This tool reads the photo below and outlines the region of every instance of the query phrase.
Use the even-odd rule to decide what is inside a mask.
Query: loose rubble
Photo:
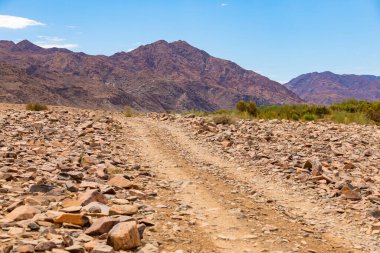
[[[338,124],[327,122],[297,122],[282,120],[255,120],[251,121],[241,120],[232,125],[215,124],[212,120],[204,117],[173,115],[152,114],[149,116],[162,121],[176,122],[193,133],[197,140],[209,143],[220,155],[224,155],[229,161],[237,161],[246,168],[258,171],[263,175],[270,177],[274,182],[285,183],[295,191],[299,191],[310,195],[310,198],[316,199],[326,208],[324,213],[334,212],[342,214],[340,218],[354,224],[366,234],[374,236],[372,248],[379,250],[377,243],[379,230],[377,225],[380,217],[380,178],[379,174],[380,166],[380,128],[374,125]],[[218,173],[209,168],[209,173]],[[357,246],[362,248],[369,245]]]
[[[146,244],[149,248],[152,241],[145,242],[142,238],[146,225],[154,226],[153,216],[155,212],[146,201],[147,197],[152,198],[157,195],[150,182],[153,175],[139,166],[129,154],[126,144],[118,141],[121,137],[121,125],[105,113],[98,113],[81,110],[56,109],[52,111],[34,112],[10,109],[1,111],[0,122],[0,252],[24,252],[47,251],[58,253],[68,252],[73,253],[79,252],[108,253],[121,250],[137,250]]]

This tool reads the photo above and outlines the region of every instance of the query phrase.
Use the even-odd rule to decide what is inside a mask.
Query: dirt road
[[[164,248],[171,250],[179,248],[191,252],[362,252],[363,248],[358,244],[362,239],[355,236],[360,232],[339,223],[328,231],[320,231],[315,223],[309,224],[308,218],[322,222],[328,222],[329,217],[313,216],[319,214],[323,207],[303,196],[277,185],[258,173],[235,162],[228,161],[219,153],[214,152],[207,144],[192,139],[190,134],[178,125],[162,122],[147,117],[124,118],[119,116],[118,119],[122,122],[126,138],[139,154],[142,165],[152,169],[161,181],[160,201],[154,204],[165,210],[158,228],[174,228],[175,234],[162,233],[160,239]],[[288,210],[296,210],[306,212],[304,219],[297,218]]]

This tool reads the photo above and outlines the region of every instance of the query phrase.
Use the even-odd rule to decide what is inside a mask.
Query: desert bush
[[[136,113],[132,107],[127,106],[127,107],[124,108],[124,116],[127,117],[132,117],[136,115]]]
[[[26,105],[26,110],[33,111],[43,111],[48,109],[47,105],[42,104],[38,103],[30,103]]]
[[[375,123],[380,125],[380,110],[372,110],[367,113],[367,117],[371,120],[375,122]]]
[[[251,115],[255,117],[257,116],[258,112],[258,110],[255,102],[253,101],[249,102],[247,105],[247,109],[246,111]]]
[[[373,105],[372,104],[371,102],[353,99],[348,99],[338,103],[335,103],[330,106],[331,110],[338,111],[342,111],[351,113],[360,112],[365,112],[371,110]]]
[[[314,114],[310,113],[306,113],[303,115],[303,119],[306,121],[313,121],[317,119],[317,116]]]
[[[215,115],[212,117],[212,121],[216,124],[230,125],[235,123],[235,118],[234,120],[233,116],[229,115]]]
[[[342,111],[332,111],[332,113],[326,119],[336,123],[351,124],[349,123],[366,124],[373,124],[373,121],[368,118],[365,113],[361,112],[357,112],[353,113]]]
[[[258,107],[258,117],[265,119],[282,119],[293,120],[297,121],[301,119],[308,120],[306,119],[313,118],[312,120],[323,118],[327,115],[331,113],[328,107],[324,106],[312,105],[301,105],[288,105],[274,106]]]
[[[240,112],[243,112],[247,110],[247,105],[245,101],[241,100],[236,104],[236,110]]]
[[[246,102],[242,100],[236,104],[236,109],[237,111],[243,113],[241,112],[246,112],[250,115],[254,117],[257,116],[258,112],[257,108],[256,103],[255,101]]]
[[[326,115],[330,114],[330,111],[328,107],[324,106],[312,105],[308,105],[306,108],[305,113],[314,114],[318,117],[321,118]]]

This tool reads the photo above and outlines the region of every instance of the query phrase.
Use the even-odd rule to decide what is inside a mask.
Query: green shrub
[[[306,110],[306,113],[314,114],[320,118],[326,115],[330,114],[330,109],[325,106],[320,106],[310,105],[312,106],[308,106]]]
[[[127,117],[131,117],[135,116],[136,113],[135,112],[133,108],[128,106],[126,106],[124,110],[124,116]]]
[[[236,104],[236,110],[241,113],[243,112],[247,112],[250,115],[254,117],[256,117],[258,113],[257,106],[255,101],[246,102],[242,100]]]
[[[367,115],[368,118],[373,121],[377,124],[380,124],[380,110],[372,110],[368,112]]]
[[[371,102],[353,99],[348,99],[341,102],[332,104],[330,107],[332,110],[337,111],[342,111],[352,113],[359,112],[363,112],[371,110],[373,105],[372,104]]]
[[[235,123],[235,119],[230,115],[216,115],[212,117],[213,122],[216,124],[230,125]]]
[[[256,102],[252,101],[248,103],[247,106],[246,111],[252,116],[256,117],[258,113],[258,108],[257,110]]]
[[[26,105],[26,110],[33,111],[41,111],[48,110],[48,107],[46,105],[38,103],[30,103]]]
[[[306,121],[312,121],[316,120],[317,116],[314,114],[309,113],[305,113],[303,116],[303,119]]]
[[[245,101],[241,100],[236,104],[236,110],[240,112],[248,111],[247,110],[247,103]]]
[[[348,124],[352,123],[363,124],[373,124],[373,121],[368,118],[365,113],[361,112],[357,112],[353,113],[342,111],[333,111],[329,117],[327,119],[331,120],[332,122],[339,123]]]

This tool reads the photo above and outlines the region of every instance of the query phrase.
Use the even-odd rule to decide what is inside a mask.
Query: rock
[[[132,187],[133,186],[132,182],[125,178],[124,177],[123,175],[115,175],[109,180],[107,184],[111,186],[122,188],[126,188],[127,189]]]
[[[33,245],[21,245],[23,246],[19,246],[14,249],[14,252],[21,253],[33,253],[35,252],[34,247]]]
[[[141,243],[137,226],[136,222],[132,221],[128,221],[130,222],[123,222],[118,224],[113,227],[109,233],[107,240],[107,244],[111,246],[116,250],[128,250],[133,249],[141,245]]]
[[[53,242],[49,241],[47,242],[42,242],[38,243],[35,247],[35,251],[48,251],[52,250],[52,249],[57,247],[57,245]]]
[[[33,193],[37,192],[46,193],[54,189],[54,186],[43,184],[35,184],[30,187],[29,191]]]
[[[307,160],[303,166],[303,170],[304,169],[310,170],[312,175],[314,176],[318,176],[322,174],[322,164],[318,161],[320,160],[311,160],[313,161]]]
[[[25,206],[20,206],[16,208],[10,213],[5,216],[7,219],[17,221],[29,219],[33,218],[35,215],[41,213],[38,209],[32,206],[31,206],[23,205]]]
[[[378,219],[379,217],[380,219],[380,210],[378,209],[374,209],[376,210],[372,210],[368,211],[368,214],[373,217]]]
[[[158,253],[159,251],[159,249],[153,245],[148,243],[149,244],[147,244],[138,251],[137,253]]]
[[[79,245],[72,245],[74,246],[66,247],[65,250],[71,253],[85,253],[85,251],[84,247],[83,247]]]
[[[112,247],[107,245],[96,245],[93,250],[92,253],[113,253],[114,251]]]
[[[85,231],[86,234],[91,235],[100,235],[106,233],[108,233],[113,227],[115,225],[118,223],[119,223],[119,219],[108,217],[103,217],[93,221],[92,225]]]
[[[93,189],[94,190],[89,190],[82,194],[81,194],[77,200],[66,199],[62,204],[64,207],[75,206],[83,206],[87,205],[92,202],[99,202],[105,204],[109,203],[108,202],[108,199],[101,193],[97,190]]]
[[[27,227],[33,231],[37,231],[41,228],[40,227],[37,223],[33,222],[29,222],[31,223],[28,223]]]
[[[110,215],[109,214],[110,207],[104,204],[97,202],[91,202],[91,203],[83,207],[82,210],[83,211],[90,213],[98,213],[106,215]]]
[[[70,252],[62,249],[53,248],[55,249],[52,249],[52,253],[68,253]]]
[[[138,211],[138,207],[134,205],[112,205],[109,211],[110,216],[111,215],[132,215],[137,213]]]
[[[65,213],[59,216],[55,218],[54,217],[54,222],[62,224],[63,223],[67,223],[76,225],[81,226],[87,226],[85,225],[89,224],[89,219],[88,217],[81,214],[77,214]]]
[[[77,186],[73,183],[69,181],[65,182],[66,189],[71,192],[78,192],[78,187],[75,187]]]
[[[13,245],[4,245],[0,247],[0,252],[5,253],[10,253],[12,251],[13,247]],[[15,250],[14,252],[16,252]]]
[[[67,234],[63,234],[62,237],[63,244],[66,248],[67,247],[73,246],[74,243],[72,238]]]
[[[362,198],[360,192],[355,190],[355,191],[349,188],[348,186],[344,186],[340,191],[343,198],[351,200],[361,200]]]
[[[143,223],[142,223],[138,225],[138,230],[140,237],[141,240],[143,237],[144,232],[146,228],[146,225]]]

